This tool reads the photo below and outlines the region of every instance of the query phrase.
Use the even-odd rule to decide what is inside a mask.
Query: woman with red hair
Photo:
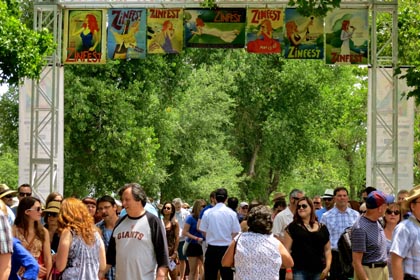
[[[253,41],[248,42],[247,47],[248,52],[257,53],[278,53],[282,50],[280,44],[278,40],[273,39],[273,30],[272,25],[270,20],[266,19],[260,23],[259,28],[257,35],[257,39]]]
[[[355,28],[354,26],[350,26],[350,21],[348,20],[343,20],[341,29],[341,33],[340,38],[342,41],[341,50],[340,54],[343,55],[349,55],[350,53],[350,40],[355,30]]]
[[[57,271],[62,272],[62,280],[79,279],[102,279],[106,268],[105,248],[101,237],[93,221],[93,217],[89,213],[87,207],[79,200],[75,198],[67,198],[62,203],[58,219],[59,229],[61,233],[60,240],[56,257],[56,267]]]
[[[75,36],[79,35],[81,37],[82,43],[82,50],[80,51],[94,51],[99,43],[99,26],[96,17],[92,14],[87,14],[84,20],[82,25],[79,29],[74,31],[71,36]]]

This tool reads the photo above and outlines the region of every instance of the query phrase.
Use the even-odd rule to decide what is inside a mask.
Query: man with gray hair
[[[290,224],[293,220],[293,216],[296,209],[297,202],[300,198],[304,196],[304,192],[298,189],[294,189],[290,192],[289,197],[289,206],[284,210],[277,215],[276,216],[273,222],[273,227],[272,231],[273,235],[277,237],[279,240],[283,242],[284,238],[285,229],[289,223]]]
[[[182,207],[183,205],[181,198],[175,198],[172,202],[175,207],[175,216],[178,222],[179,226],[179,240],[178,251],[179,267],[180,279],[183,280],[185,276],[186,264],[187,257],[183,254],[183,248],[185,241],[186,237],[182,235],[183,228],[185,224],[185,222],[190,213],[188,211]]]

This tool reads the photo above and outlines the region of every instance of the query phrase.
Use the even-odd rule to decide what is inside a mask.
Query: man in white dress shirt
[[[236,213],[225,205],[228,195],[226,188],[220,188],[216,190],[216,198],[217,204],[212,208],[205,212],[200,224],[199,229],[205,235],[208,246],[206,251],[204,267],[205,277],[206,280],[216,280],[219,270],[222,280],[233,280],[233,272],[231,268],[222,267],[221,262],[224,254],[231,242],[234,236],[236,236],[240,231],[240,225]]]

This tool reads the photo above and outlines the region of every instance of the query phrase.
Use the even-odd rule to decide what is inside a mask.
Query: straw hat
[[[286,194],[285,194],[281,192],[278,192],[274,193],[274,195],[272,201],[274,202],[278,200],[283,199],[286,197]]]
[[[11,194],[16,195],[18,191],[10,189],[6,184],[0,184],[0,199],[6,196]]]
[[[43,212],[52,213],[59,213],[60,211],[61,203],[57,201],[50,201],[47,206],[45,210],[43,210]]]
[[[410,203],[414,200],[420,197],[420,185],[418,185],[409,191],[408,196],[404,199],[406,208],[409,209],[410,209]]]

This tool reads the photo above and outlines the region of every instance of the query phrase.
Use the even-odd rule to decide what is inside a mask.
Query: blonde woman
[[[390,249],[392,242],[392,238],[393,232],[398,223],[401,221],[402,217],[402,213],[400,205],[396,203],[391,203],[393,204],[389,204],[385,212],[384,221],[384,233],[386,237],[387,244],[388,266],[389,275],[389,279],[393,279],[392,275],[391,258],[390,253]]]
[[[52,260],[50,248],[50,242],[48,230],[43,227],[41,223],[41,216],[42,210],[40,200],[34,197],[24,197],[19,203],[17,210],[17,215],[12,230],[14,236],[20,240],[22,245],[26,248],[39,263],[39,270],[38,279],[45,279],[49,273],[52,267]],[[19,275],[23,274],[23,271],[18,271]]]
[[[102,239],[93,221],[93,217],[89,213],[87,207],[79,200],[75,198],[66,198],[61,205],[58,221],[60,236],[60,241],[56,258],[56,268],[62,275],[62,280],[71,279],[102,279],[106,268],[105,249]]]

